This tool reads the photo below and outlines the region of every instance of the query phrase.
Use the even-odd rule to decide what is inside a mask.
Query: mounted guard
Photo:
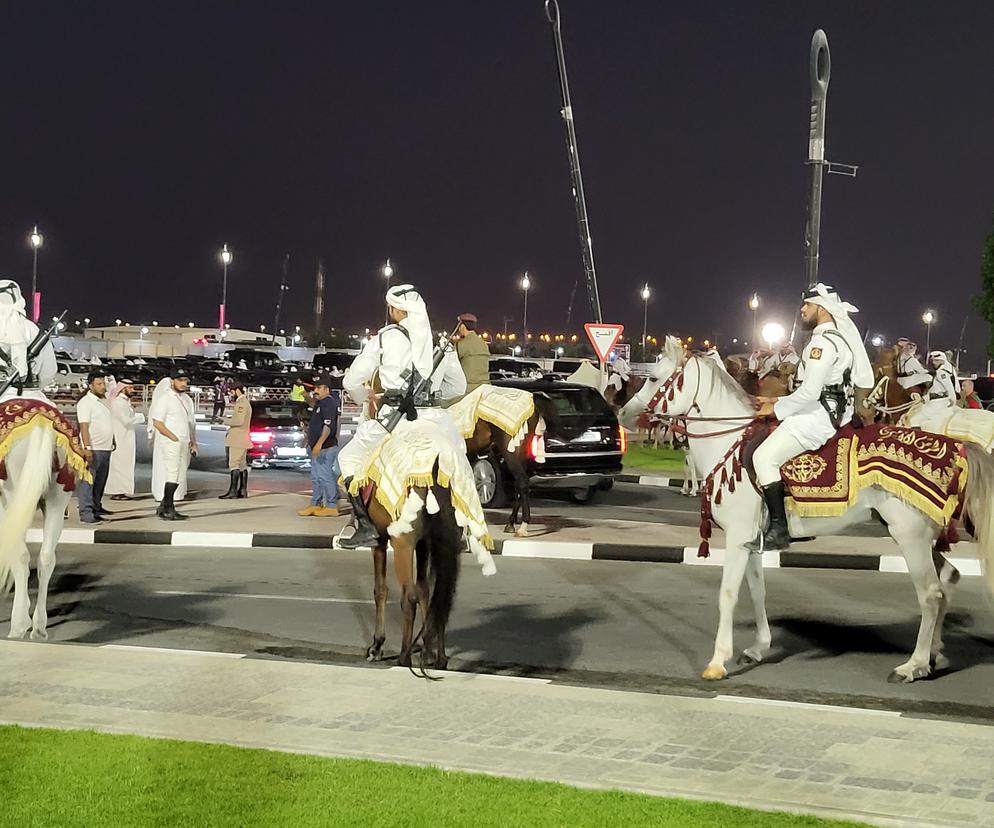
[[[785,505],[785,486],[781,477],[781,466],[803,452],[818,450],[836,435],[839,429],[852,421],[855,408],[855,388],[870,389],[873,385],[873,371],[861,337],[849,314],[858,312],[857,308],[841,299],[832,287],[819,283],[804,294],[800,314],[805,328],[813,332],[798,368],[802,383],[792,394],[775,400],[764,398],[759,416],[776,416],[781,425],[761,443],[754,456],[755,471],[770,517],[769,524],[763,535],[747,547],[752,551],[788,548],[790,540]]]

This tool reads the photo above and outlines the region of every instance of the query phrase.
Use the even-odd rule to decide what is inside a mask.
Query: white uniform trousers
[[[360,423],[350,441],[339,452],[338,461],[342,479],[347,480],[365,472],[372,453],[387,435],[386,429],[375,419],[369,419]],[[418,418],[438,425],[445,434],[454,448],[461,453],[465,453],[465,442],[459,432],[452,417],[445,409],[433,408],[418,409]],[[395,429],[400,432],[409,422],[404,418]]]
[[[761,444],[755,452],[753,459],[757,480],[760,486],[764,487],[781,480],[780,468],[784,463],[807,450],[798,441],[791,432],[781,425],[768,437]]]
[[[190,441],[180,440],[176,442],[157,434],[157,442],[161,440],[162,445],[160,450],[163,463],[164,482],[179,484],[186,481],[186,475],[190,460]]]

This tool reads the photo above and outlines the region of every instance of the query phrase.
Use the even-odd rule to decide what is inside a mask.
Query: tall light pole
[[[35,225],[29,237],[29,242],[33,250],[32,292],[32,318],[36,324],[40,318],[40,303],[41,298],[37,288],[37,274],[38,252],[44,241],[43,235],[39,233],[37,225]]]
[[[926,326],[926,356],[930,351],[930,343],[931,327],[936,319],[936,314],[931,310],[926,310],[921,317]]]
[[[644,306],[643,330],[641,343],[643,360],[645,362],[645,354],[647,331],[647,321],[648,303],[651,297],[651,291],[646,281],[640,293]]]
[[[144,335],[149,334],[149,328],[145,326],[142,326],[139,331],[140,335],[139,356],[141,357],[143,354],[143,341]]]
[[[394,275],[395,271],[392,265],[389,257],[388,257],[381,269],[381,273],[386,282],[387,292],[390,289],[392,276]],[[390,325],[389,311],[387,308],[385,311],[385,326]]]
[[[528,295],[531,285],[531,281],[528,273],[526,270],[520,281],[520,286],[524,293],[523,316],[523,335],[524,344],[527,344],[527,338],[528,330],[527,321]]]
[[[753,347],[757,348],[758,326],[757,314],[760,306],[760,299],[755,292],[749,300],[749,307],[753,314],[752,337]]]
[[[223,266],[222,294],[222,298],[219,310],[219,315],[218,330],[224,330],[225,326],[226,306],[226,288],[228,267],[233,259],[233,255],[225,242],[219,255]]]

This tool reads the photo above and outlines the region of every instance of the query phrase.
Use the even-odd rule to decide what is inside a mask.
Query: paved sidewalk
[[[331,756],[359,757],[658,794],[717,800],[754,807],[846,817],[882,825],[994,826],[994,732],[988,726],[902,717],[896,713],[766,702],[726,696],[690,698],[573,687],[534,680],[450,673],[441,682],[427,682],[397,668],[357,668],[128,647],[1,642],[0,647],[0,718],[3,722],[217,742]],[[723,686],[702,685],[702,694]]]

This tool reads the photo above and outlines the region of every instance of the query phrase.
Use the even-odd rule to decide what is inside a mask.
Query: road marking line
[[[429,666],[425,668],[433,675],[460,677],[486,680],[505,681],[523,683],[551,684],[552,680],[537,678],[520,676],[441,670],[437,670]],[[387,670],[396,671],[409,672],[409,668],[400,666],[392,666]]]
[[[716,695],[713,700],[718,701],[769,706],[786,707],[809,710],[830,711],[853,713],[863,715],[874,715],[894,718],[903,716],[900,712],[843,706],[829,705],[781,700],[725,695]]]
[[[241,659],[245,658],[245,654],[214,651],[205,651],[188,649],[116,644],[103,644],[100,648],[124,651],[139,652],[155,652],[233,659]]]
[[[215,547],[251,547],[253,533],[219,532],[195,532],[173,531],[170,544],[174,546]]]
[[[503,542],[501,549],[501,557],[543,558],[577,560],[592,560],[593,554],[593,542],[568,542],[513,540],[508,540]]]
[[[362,599],[354,599],[322,597],[289,596],[283,595],[238,593],[224,592],[198,591],[163,590],[157,590],[152,593],[157,595],[178,596],[232,597],[237,598],[325,603],[358,604],[374,604],[374,600]]]

